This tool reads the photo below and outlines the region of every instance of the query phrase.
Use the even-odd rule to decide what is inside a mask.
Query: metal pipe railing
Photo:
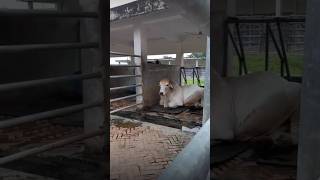
[[[111,79],[121,78],[125,78],[136,77],[141,77],[141,75],[113,75],[115,76],[110,76]]]
[[[110,103],[117,101],[124,100],[124,99],[128,99],[139,96],[142,96],[142,94],[133,94],[135,95],[131,95],[118,98],[112,99],[111,98]]]
[[[130,108],[143,104],[141,103],[137,103],[135,104],[126,106],[112,111],[110,111],[111,114],[114,113],[124,110]]]
[[[67,145],[78,141],[91,138],[96,136],[100,136],[107,132],[106,129],[102,129],[98,130],[83,134],[72,137],[65,139],[52,143],[30,149],[7,156],[0,158],[0,165],[17,160],[25,157],[43,152]]]
[[[164,172],[160,175],[159,180],[165,180],[169,179],[176,180],[199,180],[206,179],[210,170],[210,120],[208,120],[203,126],[197,134],[193,137],[191,141],[177,156],[174,160]]]
[[[140,58],[142,57],[139,55],[129,54],[117,52],[114,52],[110,51],[110,55],[123,56],[137,57],[141,57]]]
[[[126,89],[131,88],[138,87],[142,86],[142,84],[139,84],[135,85],[123,86],[111,88],[110,87],[110,91],[113,91],[122,89]]]
[[[90,43],[63,43],[45,44],[36,44],[18,45],[1,45],[0,48],[0,53],[12,53],[24,51],[39,50],[46,50],[65,49],[73,49],[92,48],[98,48],[100,44],[92,42]]]
[[[21,17],[48,17],[59,18],[57,17],[66,18],[64,17],[73,18],[98,18],[98,14],[94,12],[69,12],[51,11],[44,11],[38,10],[34,11],[26,10],[9,10],[4,9],[0,10],[0,17],[6,16],[10,16],[10,17],[14,16]]]
[[[15,89],[19,89],[28,87],[44,85],[45,84],[49,84],[62,82],[76,80],[90,79],[91,78],[101,77],[101,73],[99,72],[95,72],[97,73],[91,73],[79,75],[72,75],[59,77],[51,78],[36,80],[27,81],[11,83],[4,84],[0,84],[0,91],[6,91]]]
[[[24,116],[10,119],[6,120],[0,121],[0,128],[4,128],[11,127],[17,125],[23,124],[24,123],[31,122],[48,118],[51,118],[69,114],[80,111],[85,109],[94,107],[99,106],[103,104],[103,102],[94,102],[92,103],[91,103],[76,105],[71,106],[53,110],[48,111],[34,114]]]

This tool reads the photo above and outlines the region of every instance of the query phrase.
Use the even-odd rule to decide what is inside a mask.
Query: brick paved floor
[[[110,168],[111,179],[118,180],[123,180],[156,179],[159,175],[170,163],[182,149],[191,139],[192,135],[184,133],[181,130],[143,122],[143,123],[126,119],[123,121],[118,118],[113,118],[117,123],[112,123],[110,133],[110,156],[111,160],[110,164]]]

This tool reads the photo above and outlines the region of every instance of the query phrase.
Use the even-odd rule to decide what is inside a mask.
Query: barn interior
[[[157,0],[119,1],[77,0],[1,0],[0,5],[1,36],[0,55],[2,60],[0,82],[1,143],[0,148],[0,177],[6,179],[104,179],[110,175],[111,179],[185,179],[189,178],[202,179],[318,179],[319,164],[318,157],[318,126],[319,108],[317,74],[319,39],[316,7],[320,7],[318,0],[278,0],[268,1],[246,0],[218,0],[211,3],[213,16],[209,17],[209,0]],[[237,77],[261,71],[272,71],[289,81],[302,83],[301,114],[301,124],[298,146],[283,143],[275,144],[268,139],[260,138],[249,141],[210,142],[210,117],[213,121],[213,99],[210,93],[213,83],[210,78],[212,74],[214,68],[222,77]],[[181,84],[185,82],[185,69],[192,68],[192,75],[196,76],[195,84],[200,86],[197,70],[200,66],[196,63],[188,67],[184,53],[204,52],[206,56],[205,65],[205,100],[203,109],[187,108],[164,109],[159,106],[159,81],[163,78],[169,78]],[[148,56],[160,54],[175,54],[175,60],[167,64],[165,60],[148,60]],[[126,58],[117,64],[111,64],[107,56]],[[110,171],[106,157],[106,153],[110,153]],[[105,33],[107,28],[110,28],[110,42]],[[106,20],[110,20],[110,27],[106,25]],[[214,43],[210,52],[210,42]],[[110,142],[110,152],[106,147]],[[212,169],[208,169],[210,160]],[[306,25],[305,16],[309,18]],[[211,35],[208,29],[211,24]],[[110,52],[106,51],[109,44]],[[305,26],[307,30],[305,38]]]

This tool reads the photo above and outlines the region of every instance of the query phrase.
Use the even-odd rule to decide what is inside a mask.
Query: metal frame
[[[180,69],[180,85],[182,81],[181,78],[182,77],[184,82],[186,83],[184,84],[187,84],[187,80],[186,69],[192,69],[192,79],[194,85],[195,83],[195,78],[196,76],[197,84],[198,86],[203,87],[205,86],[201,86],[200,76],[199,69],[205,69],[205,67],[194,67],[190,68],[182,67]]]
[[[143,97],[143,94],[141,93],[137,94],[136,92],[136,94],[120,97],[112,99],[110,99],[110,103],[112,103],[118,101],[132,98]],[[142,76],[141,72],[135,73],[137,74],[131,75],[116,75],[110,76],[110,79],[127,78],[142,78]],[[140,62],[142,59],[142,57],[138,55],[129,54],[117,52],[114,52],[110,51],[110,58],[112,55],[117,56],[127,56],[131,57],[131,61],[134,58],[140,58]],[[132,88],[136,87],[141,87],[144,85],[141,83],[139,84],[130,85],[124,86],[114,87],[110,88],[110,91]],[[138,106],[144,104],[142,103],[137,103],[123,107],[110,111],[110,115],[111,114],[127,109]],[[127,68],[135,68],[136,71],[137,69],[138,68],[142,66],[138,65],[132,64],[134,65],[111,65],[111,67],[115,67],[120,68],[124,67]]]
[[[8,45],[0,45],[0,53],[14,53],[26,51],[39,50],[75,49],[90,48],[98,48],[101,50],[102,66],[101,72],[96,72],[78,75],[73,75],[36,80],[9,83],[0,85],[0,91],[15,90],[29,87],[40,86],[46,84],[61,83],[61,82],[81,80],[96,78],[102,78],[104,84],[104,88],[109,87],[106,84],[109,79],[106,75],[109,67],[105,61],[107,54],[106,49],[109,42],[105,42],[107,38],[104,38],[107,31],[107,15],[106,11],[108,10],[107,2],[103,0],[100,0],[99,8],[99,12],[80,12],[72,13],[74,12],[39,11],[17,10],[0,10],[0,17],[6,16],[13,17],[21,16],[25,17],[48,18],[46,17],[61,18],[94,18],[100,22],[101,41],[92,43],[88,42],[82,43],[67,43],[45,44]],[[86,104],[81,104],[48,111],[24,116],[6,120],[0,122],[0,128],[5,128],[15,126],[23,123],[37,121],[39,120],[61,116],[98,106],[102,106],[109,107],[105,101],[101,98],[101,102],[94,102]],[[35,154],[43,152],[78,141],[98,136],[104,135],[106,131],[109,127],[102,127],[97,130],[72,137],[34,148],[26,150],[7,156],[0,158],[0,164],[4,164],[16,160]],[[106,92],[104,99],[109,98],[109,94]],[[106,112],[105,116],[108,117],[109,112]]]
[[[244,69],[244,74],[247,74],[247,71],[245,54],[239,28],[239,23],[254,23],[265,24],[265,64],[265,71],[269,71],[269,42],[270,36],[273,43],[281,62],[281,66],[280,70],[281,76],[291,79],[290,69],[289,66],[288,59],[285,46],[284,41],[281,25],[281,23],[300,22],[302,23],[306,21],[304,17],[298,18],[288,18],[284,17],[268,18],[247,18],[229,17],[226,21],[226,26],[225,26],[227,34],[225,42],[229,41],[227,40],[229,37],[238,57],[239,63],[239,75],[242,75]],[[235,24],[239,44],[237,45],[234,37],[230,29],[231,24]],[[273,23],[276,25],[279,39],[278,43],[274,32],[269,25]],[[225,61],[227,61],[227,53],[225,53]],[[225,49],[228,47],[228,43],[225,43]],[[224,67],[224,71],[226,71],[226,67]]]

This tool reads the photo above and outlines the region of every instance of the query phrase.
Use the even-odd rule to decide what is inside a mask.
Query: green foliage
[[[206,53],[202,52],[196,52],[198,53],[193,53],[188,56],[190,58],[199,58],[201,60],[206,60]]]

